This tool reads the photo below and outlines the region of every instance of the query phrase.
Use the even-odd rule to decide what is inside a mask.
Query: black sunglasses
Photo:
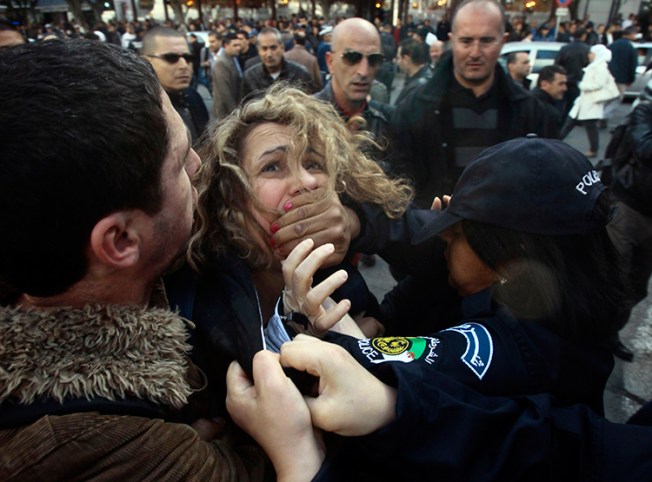
[[[346,50],[341,54],[341,58],[343,59],[345,63],[351,66],[355,65],[362,61],[363,58],[366,57],[371,68],[372,67],[376,67],[380,65],[384,60],[384,56],[380,53],[374,53],[366,55],[358,51],[352,50]]]
[[[180,58],[184,58],[187,63],[191,63],[192,59],[191,54],[187,53],[182,54],[172,53],[165,53],[161,54],[150,54],[146,56],[149,57],[159,58],[170,64],[176,64]]]

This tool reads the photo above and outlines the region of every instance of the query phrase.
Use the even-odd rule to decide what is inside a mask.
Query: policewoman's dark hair
[[[626,290],[626,286],[618,254],[610,240],[604,226],[611,211],[612,202],[609,191],[604,191],[597,200],[593,214],[602,225],[588,234],[556,235],[530,234],[469,220],[462,220],[463,231],[472,249],[484,263],[504,277],[505,284],[495,284],[494,299],[507,305],[517,319],[537,321],[564,338],[575,340],[606,340],[613,334],[615,321]]]

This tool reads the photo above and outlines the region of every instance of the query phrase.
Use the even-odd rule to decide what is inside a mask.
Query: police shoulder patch
[[[362,354],[372,363],[376,364],[388,362],[398,362],[409,363],[421,360],[428,364],[432,364],[437,356],[437,347],[440,341],[436,338],[428,337],[379,337],[381,338],[365,339],[358,340],[358,347]]]
[[[476,323],[468,323],[445,330],[456,332],[465,337],[467,345],[465,353],[461,356],[461,360],[468,366],[479,379],[483,378],[489,369],[493,355],[493,340],[490,333],[483,325]]]

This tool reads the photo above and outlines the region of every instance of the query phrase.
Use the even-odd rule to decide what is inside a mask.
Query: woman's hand
[[[299,334],[295,340],[282,345],[280,355],[281,364],[301,371],[305,371],[319,378],[318,394],[316,397],[306,396],[305,400],[310,411],[313,425],[324,430],[346,436],[362,436],[373,432],[395,420],[396,390],[383,383],[361,365],[342,347]]]
[[[312,287],[314,273],[334,251],[334,246],[329,243],[313,249],[314,243],[310,238],[299,244],[282,263],[282,270],[285,283],[285,288],[283,292],[283,303],[286,313],[293,311],[303,314],[309,319],[313,334],[317,336],[322,335],[338,323],[347,313],[351,305],[349,300],[342,300],[338,303],[328,302],[330,295],[348,279],[348,273],[344,270],[339,270],[331,275],[316,286]]]
[[[320,431],[314,430],[308,408],[300,392],[284,372],[279,362],[279,355],[263,350],[255,355],[253,361],[253,383],[238,363],[233,361],[227,372],[227,391],[226,406],[234,421],[257,441],[270,458],[274,466],[279,481],[302,481],[311,480],[318,471],[325,457],[325,450]]]

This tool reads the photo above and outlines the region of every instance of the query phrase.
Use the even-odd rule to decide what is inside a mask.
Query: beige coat
[[[235,64],[237,58],[231,57],[223,52],[217,57],[212,73],[212,95],[213,99],[212,112],[214,118],[220,120],[229,115],[238,105],[242,98],[242,79]]]

